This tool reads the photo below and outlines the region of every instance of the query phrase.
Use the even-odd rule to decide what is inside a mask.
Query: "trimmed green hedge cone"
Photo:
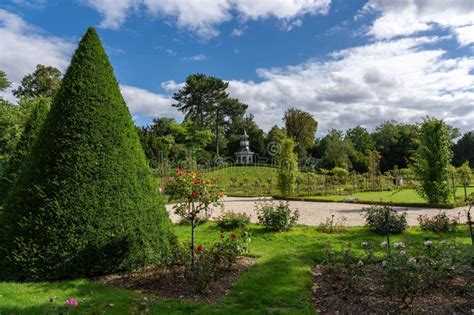
[[[111,66],[97,34],[93,28],[89,28],[79,44],[52,105],[50,112],[14,186],[1,216],[0,245],[0,277],[7,279],[56,279],[95,275],[132,268],[156,261],[167,253],[174,238],[169,218],[157,190],[157,186],[148,166],[128,109],[122,97]]]

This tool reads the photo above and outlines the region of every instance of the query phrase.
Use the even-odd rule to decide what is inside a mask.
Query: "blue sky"
[[[472,129],[474,118],[474,1],[372,0],[140,0],[35,0],[1,1],[0,8],[0,66],[15,84],[38,63],[55,65],[64,71],[77,42],[88,26],[96,26],[113,65],[125,99],[137,123],[143,125],[156,116],[183,117],[171,107],[171,96],[189,74],[201,72],[230,81],[229,93],[248,104],[258,123],[266,130],[274,124],[280,124],[284,110],[293,106],[311,112],[320,123],[319,135],[332,128],[346,129],[359,124],[371,129],[386,119],[395,119],[405,122],[416,122],[426,115],[436,116],[465,131]],[[7,91],[7,98],[13,98]]]

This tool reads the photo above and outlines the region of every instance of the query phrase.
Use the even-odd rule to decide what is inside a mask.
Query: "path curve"
[[[296,201],[289,201],[291,210],[298,209],[300,213],[300,218],[297,224],[312,226],[316,226],[323,222],[332,215],[335,215],[335,219],[339,218],[343,216],[347,219],[344,225],[349,226],[361,226],[365,224],[365,220],[361,214],[361,210],[370,206],[365,204],[330,202]],[[254,210],[255,202],[262,199],[270,199],[272,198],[229,197],[225,197],[223,203],[224,211],[231,211],[237,213],[245,213],[250,216],[253,223],[258,222],[257,215]],[[426,214],[433,215],[439,213],[440,209],[436,208],[408,207],[397,207],[393,209],[407,212],[407,221],[409,226],[418,225],[417,217]],[[457,217],[459,213],[463,223],[467,220],[466,216],[467,206],[451,209],[442,209],[451,217]],[[179,222],[179,217],[174,212],[171,205],[166,205],[167,209],[173,222]],[[212,211],[211,220],[217,217],[222,213],[223,209],[212,207]]]

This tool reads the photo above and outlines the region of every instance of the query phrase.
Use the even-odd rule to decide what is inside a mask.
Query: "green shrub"
[[[330,216],[332,217],[327,217],[325,221],[321,223],[317,226],[316,230],[321,233],[334,234],[345,232],[344,225],[347,220],[346,217],[342,216],[336,219],[334,215]]]
[[[395,210],[388,206],[370,206],[372,207],[362,209],[367,212],[365,213],[366,223],[369,228],[376,233],[384,235],[391,234],[398,234],[404,231],[407,225],[406,212],[400,214]]]
[[[185,263],[186,271],[186,276],[193,286],[194,290],[198,292],[204,291],[212,280],[215,280],[221,270],[228,269],[236,263],[238,257],[248,251],[248,247],[247,244],[251,241],[248,232],[243,232],[240,236],[235,233],[230,233],[227,237],[221,233],[221,239],[208,246],[205,246],[201,244],[196,247],[196,253],[194,263],[191,263],[191,255],[185,256],[190,260]],[[181,249],[178,254],[183,255]]]
[[[216,222],[218,226],[221,230],[227,230],[238,229],[246,227],[250,222],[250,217],[245,213],[236,213],[229,211],[228,211],[223,214],[217,218]]]
[[[258,214],[258,219],[260,224],[265,226],[268,229],[274,231],[286,231],[290,230],[294,226],[295,226],[299,218],[299,210],[292,211],[289,206],[289,202],[280,201],[276,203],[272,201],[269,202],[263,201],[256,204],[255,209]]]
[[[0,203],[6,199],[7,194],[19,173],[26,158],[43,125],[49,111],[51,102],[50,98],[43,97],[39,97],[34,99],[22,99],[23,104],[27,102],[31,109],[31,113],[27,116],[23,132],[21,135],[13,153],[6,166],[4,174],[1,174],[0,179]]]
[[[54,279],[78,277],[102,274],[135,267],[155,261],[170,249],[169,240],[173,238],[170,221],[158,192],[156,183],[148,167],[137,133],[106,54],[94,29],[90,28],[80,42],[43,126],[24,164],[21,172],[10,194],[0,220],[0,277],[12,279]]]
[[[425,215],[421,215],[417,218],[421,229],[427,231],[431,231],[437,233],[455,232],[457,229],[458,221],[455,219],[450,219],[445,212],[440,212],[439,214],[431,216]]]

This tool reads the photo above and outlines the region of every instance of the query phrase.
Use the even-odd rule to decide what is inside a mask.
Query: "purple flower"
[[[73,307],[77,307],[79,304],[77,300],[73,298],[69,298],[71,299],[66,300],[65,305],[68,306]]]

